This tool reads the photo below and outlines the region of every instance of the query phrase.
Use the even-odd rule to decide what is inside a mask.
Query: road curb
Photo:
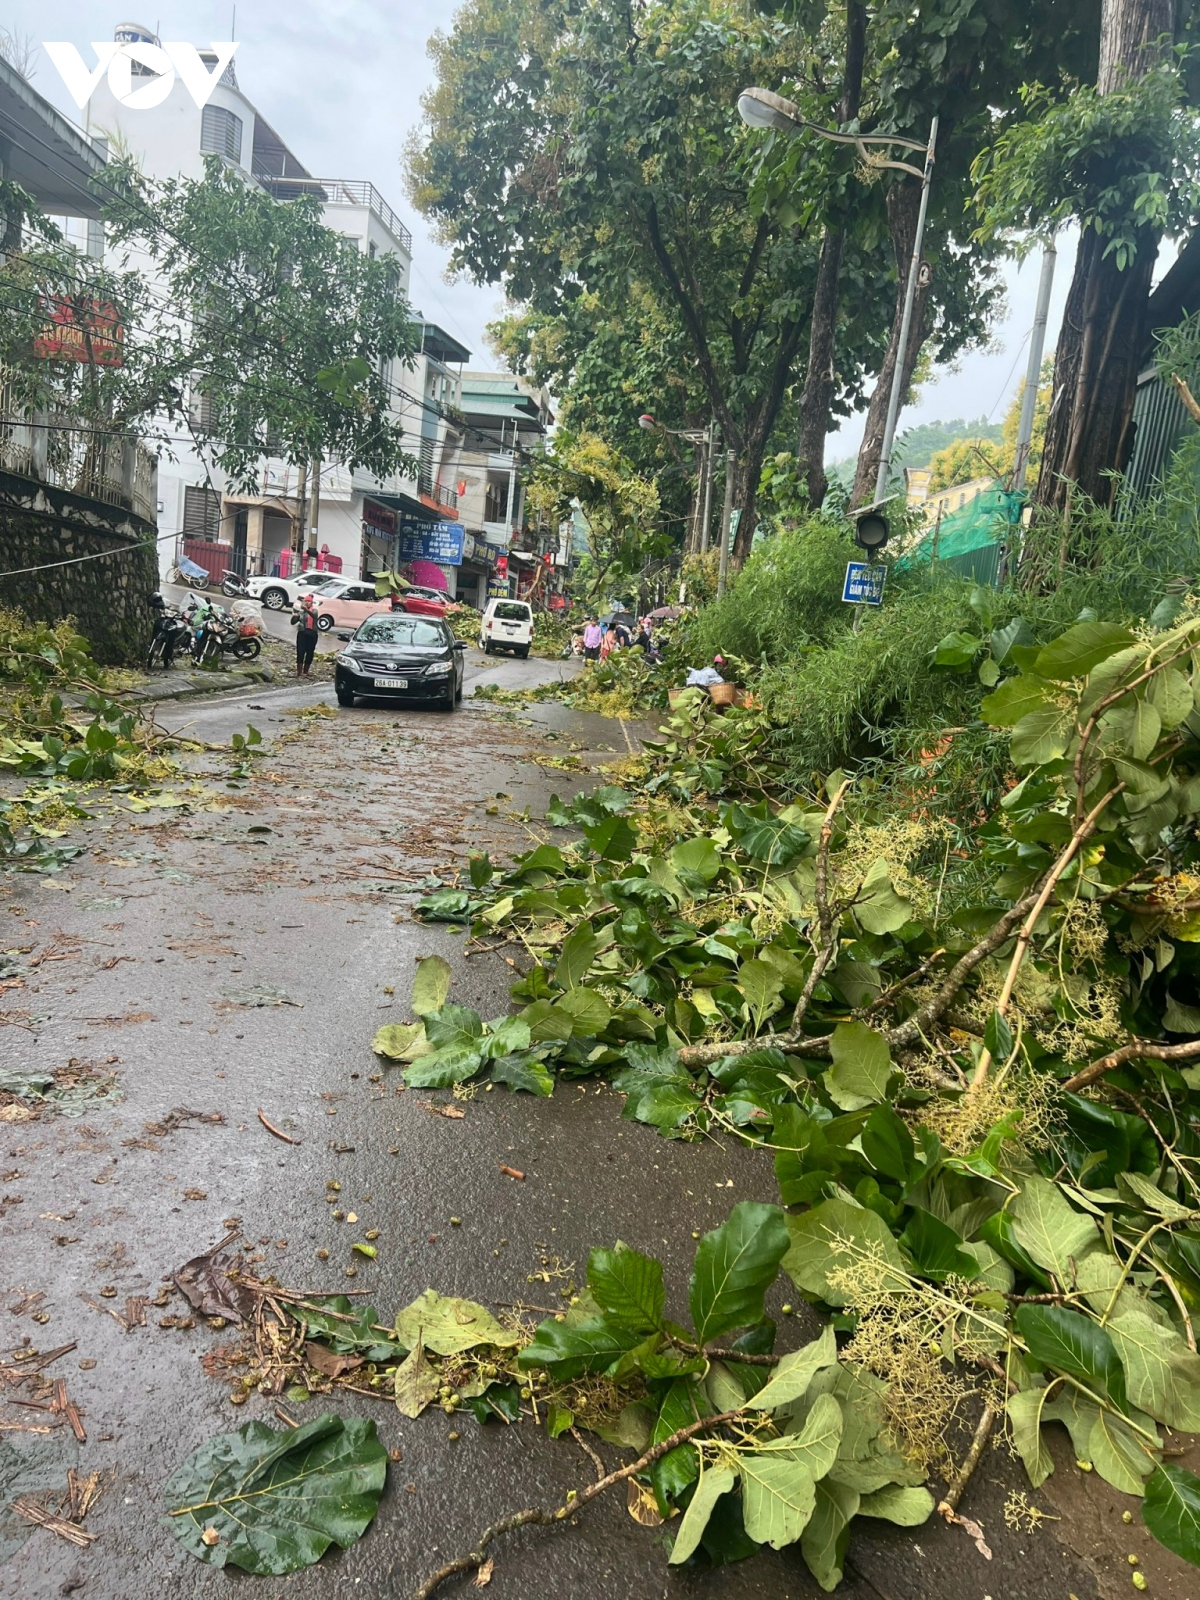
[[[271,667],[248,668],[239,673],[189,673],[174,681],[168,678],[161,683],[148,684],[143,688],[126,691],[118,698],[136,704],[196,698],[264,685],[273,685],[281,680]]]

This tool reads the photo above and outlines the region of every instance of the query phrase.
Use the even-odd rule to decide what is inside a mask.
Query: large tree
[[[1095,80],[1074,85],[1056,104],[1040,85],[1029,89],[1032,117],[1005,133],[976,166],[987,229],[1030,229],[1029,242],[1075,221],[1080,229],[1079,247],[1055,357],[1054,383],[1037,502],[1064,511],[1078,492],[1107,505],[1132,449],[1132,410],[1137,378],[1149,341],[1149,297],[1154,267],[1163,236],[1178,236],[1195,225],[1200,209],[1197,163],[1198,126],[1188,74],[1176,62],[1173,44],[1195,24],[1192,0],[1103,0]]]
[[[390,363],[410,359],[417,339],[395,262],[369,256],[322,223],[319,203],[310,196],[280,204],[210,159],[204,179],[151,182],[129,162],[110,164],[102,178],[106,226],[113,249],[105,263],[80,254],[25,206],[23,239],[0,260],[0,357],[21,401],[32,407],[59,405],[118,432],[151,434],[165,449],[203,397],[205,454],[235,481],[250,484],[265,453],[300,465],[328,456],[383,476],[414,462],[404,449],[402,420],[391,406]],[[51,317],[80,335],[80,359],[53,359],[42,336]],[[23,202],[10,195],[10,214]]]
[[[454,263],[480,281],[502,282],[512,298],[543,314],[558,315],[584,294],[615,310],[645,298],[659,320],[688,353],[680,375],[714,413],[726,447],[736,451],[735,496],[740,508],[739,553],[749,547],[759,471],[807,339],[821,230],[812,218],[784,217],[752,205],[748,195],[756,153],[736,115],[736,94],[749,82],[777,80],[797,68],[802,40],[791,23],[697,0],[644,7],[616,0],[580,9],[564,0],[469,0],[450,35],[432,43],[439,81],[425,102],[428,131],[409,154],[414,199],[452,245]]]
[[[1035,10],[1018,0],[930,0],[915,9],[901,0],[883,0],[867,14],[854,4],[829,10],[814,30],[814,49],[798,79],[778,85],[809,120],[836,134],[925,140],[933,115],[939,118],[937,154],[923,255],[931,270],[920,279],[906,347],[900,351],[904,299],[920,204],[920,178],[877,164],[890,157],[921,167],[921,155],[903,148],[830,146],[820,133],[766,137],[759,187],[768,203],[790,206],[796,193],[818,208],[825,227],[809,344],[810,356],[800,403],[799,454],[815,504],[824,492],[823,454],[832,416],[862,385],[855,363],[865,343],[861,331],[848,341],[847,332],[864,309],[861,289],[846,265],[856,249],[865,256],[890,302],[875,331],[870,368],[875,375],[852,496],[859,504],[873,495],[894,374],[906,391],[922,361],[946,362],[984,337],[997,300],[997,240],[973,241],[971,166],[982,146],[1025,111],[1020,89],[1029,73],[1054,64],[1085,68],[1094,55],[1093,0],[1049,0]],[[800,25],[811,26],[812,7],[795,0]]]

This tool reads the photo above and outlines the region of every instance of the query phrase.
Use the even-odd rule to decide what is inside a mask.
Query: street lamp
[[[935,155],[939,118],[932,118],[929,140],[925,144],[896,135],[861,135],[825,128],[806,119],[796,104],[760,86],[745,89],[738,98],[738,112],[748,126],[794,136],[807,130],[827,140],[855,146],[863,162],[875,170],[891,168],[921,179],[922,186],[916,230],[909,268],[897,350],[875,489],[875,502],[883,501],[886,491],[897,420],[904,387],[904,355],[909,343],[916,290],[921,277],[921,255]],[[925,154],[922,168],[905,161],[883,158],[873,153],[873,147],[894,146]]]

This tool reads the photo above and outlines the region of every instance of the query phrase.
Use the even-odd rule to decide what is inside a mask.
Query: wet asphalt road
[[[161,1521],[163,1482],[197,1444],[257,1416],[272,1422],[276,1400],[258,1394],[238,1410],[229,1403],[230,1382],[201,1365],[230,1335],[159,1325],[189,1310],[177,1295],[128,1333],[111,1314],[234,1228],[283,1283],[309,1291],[367,1290],[384,1319],[428,1287],[489,1302],[551,1302],[562,1283],[581,1280],[589,1246],[621,1239],[664,1259],[674,1313],[681,1315],[694,1240],[741,1198],[775,1199],[771,1167],[760,1155],[716,1143],[675,1144],[620,1118],[620,1098],[593,1084],[561,1087],[549,1101],[498,1091],[467,1101],[460,1121],[430,1110],[444,1096],[399,1090],[396,1071],[381,1073],[368,1043],[381,1022],[404,1020],[414,960],[438,950],[456,971],[452,998],[494,1016],[505,1011],[511,973],[499,951],[466,959],[461,936],[411,922],[402,885],[479,847],[522,850],[549,796],[595,780],[537,764],[569,752],[593,766],[623,756],[634,738],[628,729],[547,706],[519,718],[467,703],[456,715],[361,707],[328,715],[332,686],[304,684],[165,708],[161,720],[215,744],[252,722],[272,744],[247,785],[230,789],[215,758],[191,811],[107,812],[87,827],[88,852],[62,876],[0,878],[0,949],[19,949],[27,980],[0,995],[6,1066],[48,1069],[79,1057],[114,1070],[123,1099],[98,1103],[83,1117],[0,1124],[0,1347],[77,1345],[50,1368],[82,1410],[87,1442],[7,1431],[0,1439],[108,1474],[108,1487],[87,1521],[99,1541],[82,1552],[38,1529],[0,1570],[1,1600],[136,1600],[149,1596],[405,1596],[492,1520],[526,1504],[552,1504],[591,1476],[591,1464],[571,1441],[432,1413],[408,1422],[387,1403],[339,1394],[333,1408],[375,1416],[385,1445],[399,1451],[375,1525],[355,1547],[285,1581],[213,1571],[184,1553]],[[998,1560],[987,1565],[959,1530],[867,1527],[855,1537],[846,1600],[1064,1600],[1110,1594],[1054,1536],[1007,1534],[999,1510],[1015,1472],[999,1455],[973,1486],[971,1512],[984,1520]],[[820,1593],[795,1554],[770,1555],[717,1573],[674,1572],[654,1532],[637,1526],[610,1494],[574,1527],[516,1536],[499,1547],[490,1590],[497,1598],[810,1597]],[[485,660],[472,650],[469,681],[531,682],[560,673],[560,663]],[[377,1227],[379,1256],[347,1279],[351,1242]],[[323,1197],[332,1178],[359,1225],[335,1224]],[[783,1349],[811,1335],[811,1321],[782,1319]],[[257,985],[292,1003],[248,1006],[245,991]],[[299,1144],[280,1144],[257,1120],[258,1109]],[[225,1118],[170,1125],[175,1108]],[[3,1404],[0,1421],[35,1416]],[[503,1176],[501,1162],[526,1172],[524,1183]]]

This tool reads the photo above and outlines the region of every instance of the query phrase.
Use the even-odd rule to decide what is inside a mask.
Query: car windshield
[[[345,581],[340,575],[329,573],[310,573],[304,575],[299,581],[302,586],[313,587],[325,587]]]
[[[370,618],[361,626],[356,635],[356,641],[364,643],[422,646],[444,645],[446,641],[444,631],[435,621],[407,616],[384,615]]]
[[[529,619],[530,613],[528,606],[522,603],[512,602],[501,602],[496,605],[495,612],[495,617],[501,620],[512,621],[525,621]]]

